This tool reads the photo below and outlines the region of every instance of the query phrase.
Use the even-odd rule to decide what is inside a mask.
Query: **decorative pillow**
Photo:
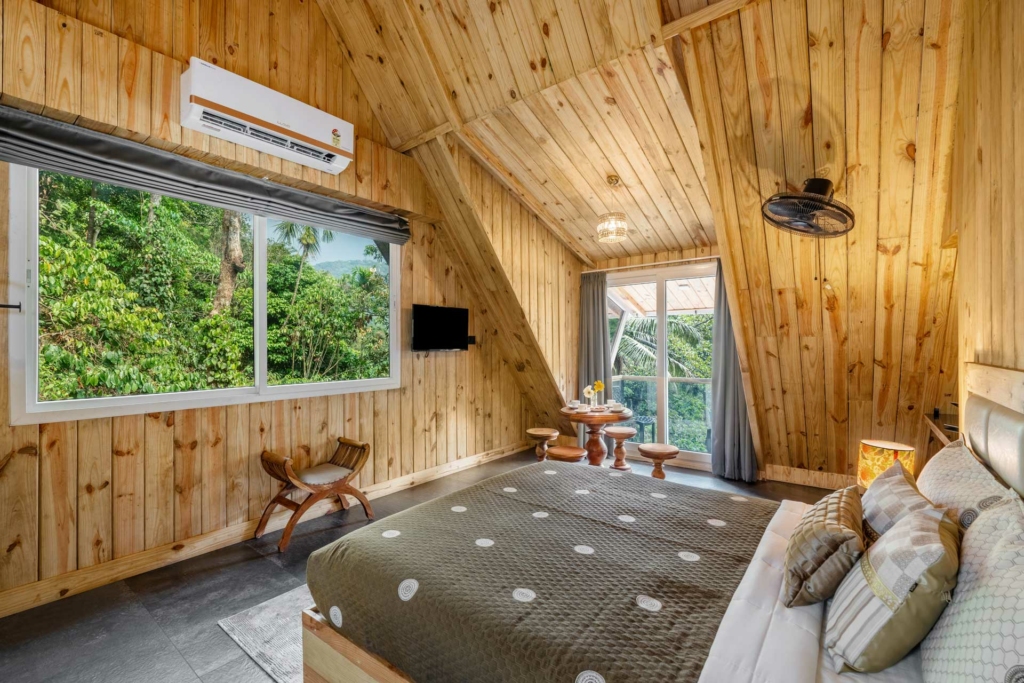
[[[864,551],[862,524],[862,509],[858,487],[853,486],[833,492],[807,510],[789,540],[785,558],[785,590],[783,602],[788,607],[814,604],[830,598]]]
[[[825,645],[833,660],[836,671],[878,672],[900,661],[926,636],[941,614],[957,581],[959,532],[955,523],[944,510],[930,507],[906,515],[867,550],[839,587],[829,607],[825,629]]]
[[[912,512],[933,506],[917,489],[913,475],[905,471],[901,463],[897,460],[893,465],[877,477],[870,485],[862,497],[862,503],[864,515],[864,530],[866,542],[870,545],[903,518]]]
[[[963,532],[971,524],[981,511],[1003,499],[1009,492],[966,446],[961,439],[949,444],[929,460],[917,481],[918,490],[935,505],[948,508]]]
[[[1006,498],[980,514],[963,536],[959,582],[951,602],[922,645],[922,670],[926,683],[1020,683],[1024,680],[1024,503],[1018,498]]]

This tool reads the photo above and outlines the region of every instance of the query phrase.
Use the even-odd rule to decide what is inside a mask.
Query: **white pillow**
[[[1002,486],[991,472],[971,453],[961,439],[949,444],[929,460],[917,481],[918,490],[935,505],[948,508],[962,530],[968,528],[981,511],[997,503],[1009,493],[1009,489]]]
[[[1021,683],[1024,679],[1024,501],[1008,497],[979,514],[963,536],[958,582],[949,605],[921,646],[923,675],[926,683]]]
[[[862,496],[862,504],[864,520],[864,529],[866,545],[870,545],[902,519],[915,511],[933,507],[930,502],[917,488],[913,475],[905,470],[898,460],[873,481]]]

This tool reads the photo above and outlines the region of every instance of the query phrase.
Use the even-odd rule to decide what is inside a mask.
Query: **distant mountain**
[[[370,259],[361,259],[357,260],[340,260],[330,261],[314,264],[315,269],[328,273],[335,277],[339,277],[351,272],[358,267],[374,268],[383,275],[387,275],[389,270],[387,264],[374,261]]]

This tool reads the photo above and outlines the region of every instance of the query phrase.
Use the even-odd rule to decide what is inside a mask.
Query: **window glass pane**
[[[668,419],[669,443],[683,450],[708,453],[710,448],[711,408],[712,337],[715,293],[715,276],[670,280],[666,282],[666,300],[668,332]]]
[[[209,206],[59,174],[39,171],[38,290],[39,401],[163,393],[254,385],[253,330],[252,216]]]
[[[649,282],[608,287],[609,332],[612,342],[613,364],[613,398],[623,403],[634,413],[633,419],[621,425],[637,428],[637,435],[629,441],[649,443],[657,442],[657,346],[658,326],[656,297],[657,293],[656,283]]]
[[[390,376],[389,333],[390,272],[387,258],[389,245],[343,233],[269,219],[267,233],[267,337],[268,382],[273,385],[382,378]]]

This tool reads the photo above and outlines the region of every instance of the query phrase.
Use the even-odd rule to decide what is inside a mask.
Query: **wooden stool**
[[[530,439],[536,442],[536,446],[535,450],[538,461],[544,461],[548,450],[548,443],[556,440],[559,436],[559,432],[551,428],[538,427],[527,429],[527,434]]]
[[[610,426],[605,429],[605,435],[615,440],[615,448],[614,452],[615,460],[610,468],[623,471],[631,471],[631,467],[625,462],[625,455],[624,442],[632,437],[636,436],[637,432],[636,428],[625,426]]]
[[[651,476],[658,479],[665,479],[665,474],[663,470],[663,461],[674,458],[679,452],[678,448],[667,444],[651,443],[649,444],[639,444],[639,451],[641,455],[653,461],[654,465],[654,469]]]
[[[579,462],[587,455],[586,449],[575,446],[554,446],[547,449],[547,457],[551,460],[566,462]]]

